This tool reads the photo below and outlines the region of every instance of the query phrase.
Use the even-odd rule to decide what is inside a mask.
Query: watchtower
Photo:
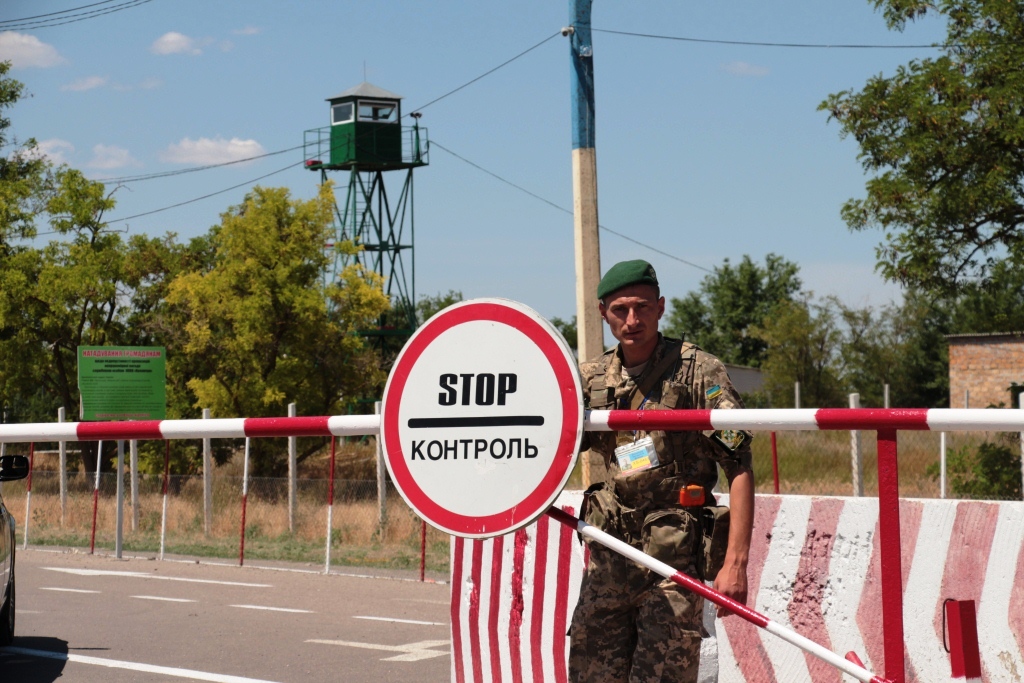
[[[427,130],[418,126],[419,114],[412,113],[413,126],[402,127],[401,97],[367,82],[326,99],[330,106],[330,126],[304,131],[304,155],[306,168],[321,173],[321,183],[328,182],[328,172],[347,172],[347,182],[337,182],[333,241],[325,245],[332,257],[327,277],[333,283],[348,264],[356,262],[384,277],[384,287],[400,319],[383,320],[380,329],[366,332],[371,335],[408,337],[416,327],[413,188],[413,169],[427,165]],[[343,252],[339,246],[349,241],[362,248],[355,254]]]

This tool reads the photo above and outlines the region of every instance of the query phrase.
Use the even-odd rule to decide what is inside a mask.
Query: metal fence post
[[[863,497],[864,493],[863,482],[862,452],[861,445],[861,433],[855,429],[850,432],[851,462],[852,495],[856,497]],[[859,393],[851,393],[849,396],[849,407],[852,409],[861,408]]]
[[[794,408],[798,410],[801,406],[800,393],[800,382],[796,381],[794,384]]]
[[[947,483],[946,478],[947,456],[947,447],[946,432],[940,432],[940,498],[946,499]]]
[[[327,513],[326,545],[325,554],[325,574],[329,574],[330,571],[333,522],[333,512],[336,456],[336,437],[332,436],[331,441],[329,483]]]
[[[887,383],[884,384],[883,401],[883,406],[886,410],[890,408],[890,385]]]
[[[289,532],[294,534],[295,530],[296,497],[297,475],[297,438],[293,436],[288,438],[288,516]],[[296,403],[289,403],[287,409],[289,418],[297,417]]]
[[[59,484],[61,519],[61,528],[65,526],[67,502],[67,450],[65,441],[58,442],[59,454]],[[57,417],[58,423],[63,423],[65,420],[65,408],[59,407]]]
[[[97,519],[98,509],[98,500],[100,480],[100,476],[102,459],[102,441],[97,441],[97,460],[94,487],[92,525],[90,547],[90,554],[94,554]]]
[[[381,439],[379,435],[376,438],[376,466],[378,501],[378,530],[379,534],[383,535],[387,518],[386,501],[387,494],[386,483],[386,467],[384,459]],[[381,411],[381,402],[377,401],[374,405],[375,414],[379,415]]]
[[[168,494],[169,472],[170,448],[170,440],[166,441],[165,456],[165,464],[163,477],[162,494],[162,510],[159,559],[164,560],[168,508]]]
[[[34,442],[31,442],[29,452],[29,472],[26,484],[27,489],[26,494],[26,505],[24,529],[23,549],[27,548],[29,533],[29,526],[31,506],[31,496],[32,474],[34,467]]]
[[[241,523],[239,555],[239,564],[241,567],[244,563],[244,554],[245,536],[248,484],[249,464],[250,442],[250,438],[246,437],[245,440],[242,489],[241,512]]]
[[[124,440],[117,440],[117,447],[116,474],[116,493],[115,548],[115,555],[118,560],[122,558],[123,543],[124,483],[123,479],[124,469]]]
[[[211,532],[212,520],[212,440],[208,438],[202,439],[203,449],[203,496],[204,518],[204,535],[209,536]],[[210,419],[211,414],[209,409],[203,409],[202,414],[202,419]]]
[[[139,453],[137,440],[132,440],[129,442],[130,458],[129,462],[131,482],[131,501],[132,513],[131,530],[137,533],[139,524],[139,478],[138,461]]]

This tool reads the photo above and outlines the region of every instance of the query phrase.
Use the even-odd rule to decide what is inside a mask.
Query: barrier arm
[[[683,573],[560,509],[552,507],[545,512],[549,517],[575,530],[585,537],[603,545],[654,572],[698,594],[789,643],[813,655],[863,683],[894,683],[889,679],[882,678],[865,669],[853,653],[844,658],[813,641],[769,619],[763,615]]]

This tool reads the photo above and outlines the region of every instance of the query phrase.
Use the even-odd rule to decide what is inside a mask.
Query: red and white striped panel
[[[1024,673],[1024,504],[931,500],[901,500],[902,557],[908,683],[954,680],[942,638],[942,603],[946,597],[977,602],[983,681],[1016,683]],[[749,570],[750,605],[768,617],[840,653],[855,651],[869,669],[883,671],[878,502],[873,498],[818,498],[798,496],[758,496]],[[575,537],[544,516],[538,524],[499,541],[453,541],[452,633],[453,637],[453,681],[464,683],[486,681],[563,681],[567,642],[564,636],[578,592],[583,566],[582,550]],[[838,671],[748,623],[735,617],[716,621],[720,683],[841,683]],[[558,504],[578,508],[578,494],[565,494]]]

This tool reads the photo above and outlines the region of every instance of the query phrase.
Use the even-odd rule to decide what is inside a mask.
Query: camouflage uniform
[[[569,680],[575,683],[651,683],[658,681],[689,683],[697,680],[704,599],[597,544],[590,543],[590,558],[570,631]],[[621,473],[613,454],[615,447],[634,440],[632,432],[588,432],[583,447],[602,453],[613,481],[591,491],[587,499],[586,521],[689,575],[704,579],[697,573],[702,550],[700,523],[692,509],[679,506],[679,488],[689,484],[703,485],[707,502],[713,504],[712,490],[717,480],[716,462],[729,477],[752,466],[749,440],[731,451],[711,438],[712,432],[637,432],[636,438],[651,436],[661,464],[657,467],[632,473]],[[677,356],[677,361],[654,385],[642,409],[723,409],[743,407],[721,361],[693,345],[660,337],[645,371],[656,369],[669,352]],[[618,348],[580,366],[586,401],[595,410],[628,409],[637,383],[624,373]],[[650,384],[642,375],[638,381]]]

